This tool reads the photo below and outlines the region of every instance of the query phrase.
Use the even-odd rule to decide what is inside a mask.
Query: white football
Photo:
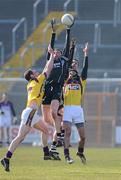
[[[62,24],[68,26],[72,26],[74,22],[74,18],[73,15],[69,14],[64,14],[61,18],[61,20]]]

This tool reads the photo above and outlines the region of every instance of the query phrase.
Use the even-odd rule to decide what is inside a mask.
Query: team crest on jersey
[[[70,90],[79,90],[79,86],[77,85],[69,85],[68,88]]]

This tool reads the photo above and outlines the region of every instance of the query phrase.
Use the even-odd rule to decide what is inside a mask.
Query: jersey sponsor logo
[[[70,90],[79,90],[79,85],[69,85],[68,88]]]
[[[55,62],[53,66],[55,67],[53,68],[57,68],[61,66],[60,62],[56,63]]]

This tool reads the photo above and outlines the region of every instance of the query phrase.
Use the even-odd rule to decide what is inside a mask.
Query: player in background
[[[48,135],[48,130],[47,126],[44,121],[40,120],[40,118],[38,114],[38,109],[42,101],[44,90],[43,90],[46,78],[48,77],[53,67],[54,57],[54,53],[50,45],[49,44],[48,50],[51,55],[50,54],[50,59],[47,63],[42,73],[40,75],[39,73],[35,71],[30,69],[25,72],[24,75],[25,78],[28,82],[27,87],[27,91],[28,95],[26,108],[23,111],[21,117],[21,122],[18,134],[15,138],[11,143],[5,156],[2,160],[1,158],[1,163],[6,171],[10,171],[9,166],[10,165],[9,163],[12,156],[14,152],[18,146],[24,139],[27,134],[28,134],[32,127],[39,130]]]
[[[17,119],[14,107],[12,102],[9,100],[8,99],[7,93],[3,93],[2,96],[2,98],[0,102],[0,147],[2,147],[3,143],[4,138],[5,140],[5,132],[6,130],[7,140],[7,144],[9,144],[10,138],[10,129],[12,122],[18,121],[17,120]]]
[[[59,120],[58,112],[62,90],[64,83],[66,77],[68,72],[69,67],[73,58],[70,59],[70,56],[72,56],[74,47],[70,48],[70,27],[67,27],[66,32],[66,38],[65,47],[63,51],[62,53],[62,51],[58,49],[54,49],[54,45],[56,33],[55,30],[55,25],[53,21],[52,22],[52,30],[51,45],[54,50],[55,56],[54,67],[49,77],[46,81],[45,88],[45,94],[43,99],[42,108],[42,113],[44,121],[48,123],[54,124],[56,132],[54,134],[53,144],[51,145],[50,152],[48,146],[48,141],[47,136],[46,138],[44,133],[42,137],[43,141],[44,160],[47,160],[52,158],[58,160],[60,160],[59,154],[56,149],[56,145],[57,141],[55,137],[56,137],[57,134],[57,139],[61,139],[60,121]],[[48,58],[49,56],[49,52],[47,56]]]
[[[86,83],[88,67],[88,43],[86,43],[84,50],[83,48],[84,56],[83,67],[82,71],[81,76],[78,75],[77,68],[77,64],[78,62],[76,60],[72,61],[72,68],[74,68],[70,70],[68,79],[67,80],[64,87],[64,109],[63,122],[65,131],[64,148],[64,152],[65,160],[70,164],[74,162],[72,158],[70,157],[69,148],[71,132],[71,128],[73,121],[77,129],[80,139],[79,139],[77,155],[79,156],[83,164],[84,163],[85,164],[86,163],[86,159],[84,155],[84,151],[85,139],[84,117],[82,103]]]

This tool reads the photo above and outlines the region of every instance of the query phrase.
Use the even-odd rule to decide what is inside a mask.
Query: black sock
[[[84,148],[80,147],[78,147],[78,153],[79,151],[82,155],[84,151]]]
[[[60,137],[61,137],[61,133],[57,133],[57,138]]]
[[[8,151],[6,154],[6,158],[10,159],[12,156],[12,152]]]
[[[43,148],[44,155],[49,155],[49,150],[48,146],[44,147]]]
[[[64,156],[66,156],[64,157],[69,156],[69,149],[65,148],[64,149]]]
[[[55,146],[56,146],[57,142],[55,141],[53,141],[52,145]]]

